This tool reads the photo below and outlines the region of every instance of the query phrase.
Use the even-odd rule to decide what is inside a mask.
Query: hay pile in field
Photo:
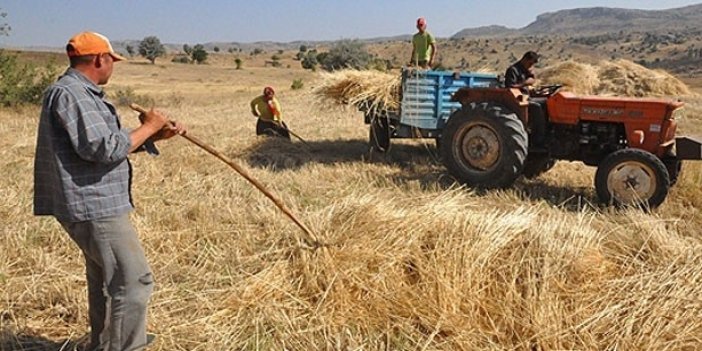
[[[365,110],[382,112],[395,110],[399,109],[399,98],[401,80],[399,74],[393,74],[372,70],[365,71],[348,69],[334,72],[325,72],[321,74],[321,82],[318,87],[314,89],[313,93],[323,105],[329,104],[334,105],[352,105]]]
[[[569,61],[546,68],[538,75],[542,85],[555,84],[563,84],[567,90],[578,94],[640,97],[653,96],[687,96],[692,94],[689,88],[681,81],[664,70],[652,70],[627,60],[620,59],[615,61],[602,61],[595,65],[573,61]]]

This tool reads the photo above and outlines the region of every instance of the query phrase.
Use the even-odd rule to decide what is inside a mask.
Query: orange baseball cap
[[[70,39],[67,45],[67,53],[69,57],[89,55],[95,55],[107,53],[116,61],[128,60],[126,58],[114,52],[114,51],[108,39],[104,36],[95,32],[89,32],[85,31],[77,34]]]

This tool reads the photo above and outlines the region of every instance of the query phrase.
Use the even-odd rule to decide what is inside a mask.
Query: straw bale
[[[597,68],[589,64],[572,61],[567,61],[547,68],[539,74],[539,78],[544,85],[555,84],[562,84],[565,90],[578,94],[592,94],[600,84],[600,81]]]
[[[352,105],[372,111],[386,112],[399,109],[399,96],[401,81],[399,75],[370,70],[356,70],[348,69],[334,72],[325,72],[321,74],[321,84],[313,90],[313,94],[324,104],[341,105]]]
[[[691,93],[688,87],[681,81],[667,72],[660,70],[652,70],[627,60],[618,60],[613,62],[607,61],[603,61],[599,63],[599,71],[600,85],[597,89],[597,93],[603,95],[619,95],[639,97],[650,96],[669,96],[690,95]]]
[[[539,76],[542,85],[555,84],[564,84],[565,90],[584,95],[603,95],[636,97],[659,96],[689,96],[693,93],[683,82],[667,72],[662,70],[652,70],[627,60],[620,59],[615,61],[601,61],[594,65],[570,61],[564,62],[544,69]]]

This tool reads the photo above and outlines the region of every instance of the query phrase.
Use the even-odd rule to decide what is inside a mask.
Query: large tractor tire
[[[619,206],[640,206],[648,208],[654,208],[660,205],[665,199],[668,193],[670,185],[669,174],[663,162],[655,155],[641,149],[622,149],[607,156],[598,167],[595,178],[595,186],[597,194],[601,201]]]
[[[529,154],[525,162],[523,170],[523,174],[525,177],[530,179],[535,178],[548,171],[556,164],[556,160],[546,155],[531,156],[533,154]]]
[[[486,103],[472,103],[453,113],[450,118],[442,136],[441,147],[442,160],[451,175],[461,182],[478,188],[503,188],[510,187],[521,174],[527,154],[528,138],[523,125],[516,114],[498,105]]]
[[[390,132],[389,119],[384,117],[375,116],[371,120],[369,131],[369,141],[372,148],[376,151],[383,153],[389,150],[390,146]]]

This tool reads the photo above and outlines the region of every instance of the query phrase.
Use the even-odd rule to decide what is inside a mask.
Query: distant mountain
[[[520,30],[498,25],[492,25],[490,26],[486,26],[474,28],[470,28],[464,29],[453,35],[452,38],[475,37],[487,37],[504,36],[517,33]]]
[[[599,34],[623,31],[628,32],[638,31],[643,32],[665,32],[674,30],[693,29],[699,29],[702,22],[702,3],[685,7],[666,10],[642,10],[600,7],[571,9],[541,14],[535,21],[523,28],[514,30],[505,27],[495,26],[465,29],[457,33],[452,37],[457,38],[469,36],[485,36],[493,27],[492,36],[548,34],[583,35]]]

